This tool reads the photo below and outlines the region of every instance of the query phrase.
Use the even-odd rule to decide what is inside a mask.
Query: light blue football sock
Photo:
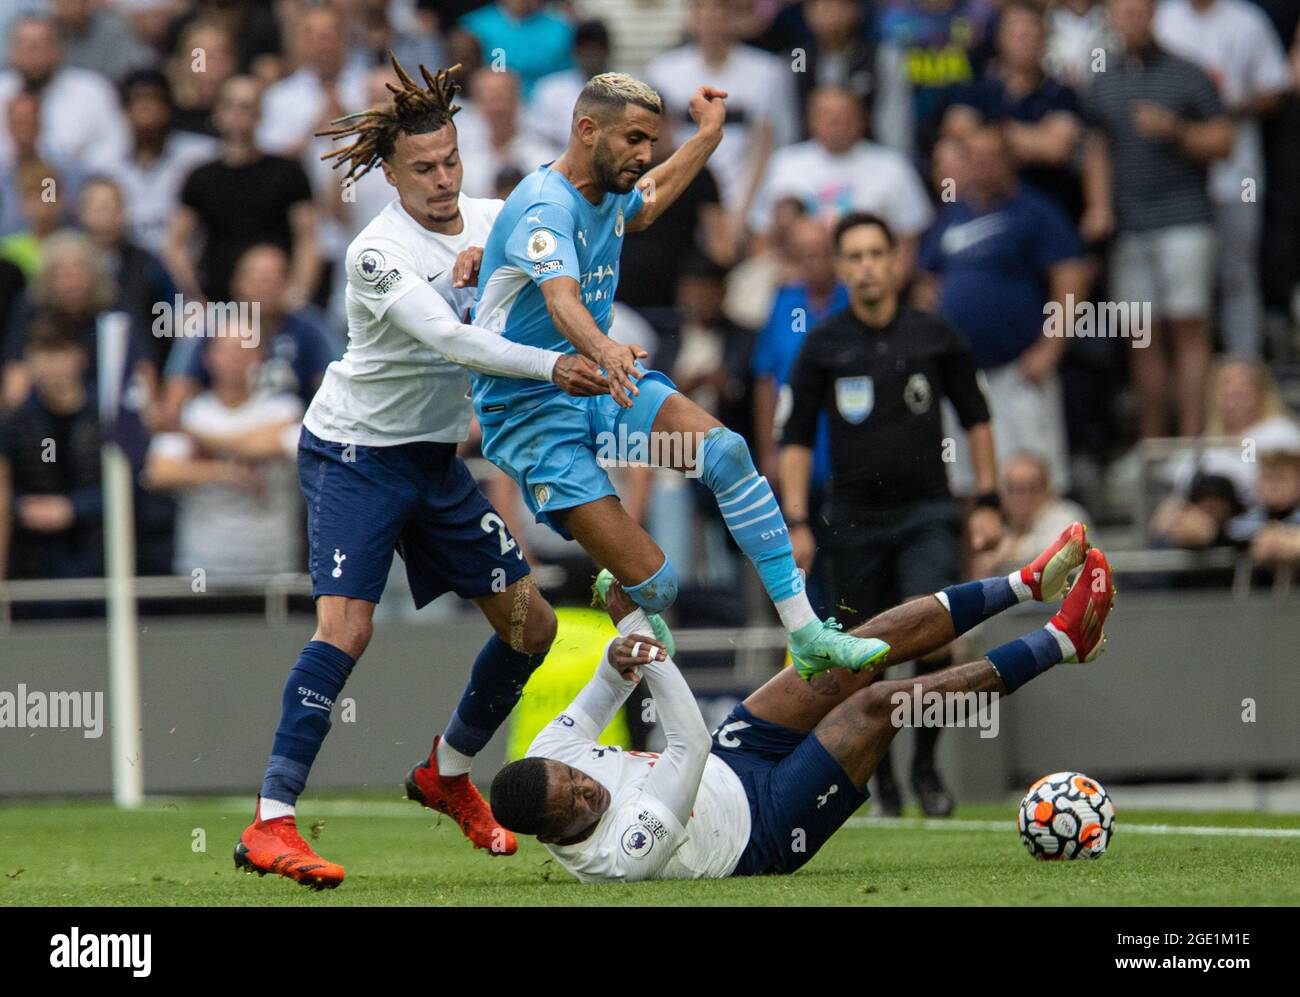
[[[788,531],[783,515],[767,479],[759,475],[743,437],[724,427],[718,427],[706,433],[699,455],[700,478],[714,494],[725,522],[737,544],[755,566],[766,592],[778,609],[787,630],[794,632],[818,621],[805,594],[803,575],[795,563]]]

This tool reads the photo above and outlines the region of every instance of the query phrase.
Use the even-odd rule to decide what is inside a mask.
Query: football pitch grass
[[[0,906],[229,905],[305,906],[400,905],[866,905],[1300,905],[1300,815],[1150,811],[1124,813],[1121,791],[1116,835],[1102,859],[1055,863],[1033,861],[1017,839],[1014,804],[960,806],[952,821],[873,821],[862,810],[805,868],[793,876],[581,886],[574,881],[530,838],[515,856],[494,858],[473,849],[450,821],[393,796],[304,798],[299,826],[323,855],[346,866],[347,880],[335,891],[314,892],[275,876],[260,877],[235,871],[230,852],[250,816],[251,801],[200,797],[150,801],[138,811],[122,812],[103,802],[0,803]]]

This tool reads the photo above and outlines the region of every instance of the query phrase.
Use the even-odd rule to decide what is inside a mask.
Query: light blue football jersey
[[[544,165],[522,180],[507,199],[490,233],[480,268],[479,292],[474,311],[474,324],[499,333],[516,342],[569,354],[577,352],[551,322],[539,285],[562,275],[579,280],[583,303],[601,329],[608,334],[619,270],[619,261],[626,224],[640,209],[644,201],[638,188],[626,194],[608,193],[597,206],[590,204],[564,176]],[[552,383],[474,373],[472,377],[472,399],[480,414],[560,391]]]

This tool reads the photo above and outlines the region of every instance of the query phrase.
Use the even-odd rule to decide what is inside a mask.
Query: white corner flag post
[[[110,312],[99,317],[97,335],[97,372],[99,413],[103,436],[101,459],[104,512],[103,516],[107,590],[109,697],[111,736],[111,763],[114,801],[118,807],[133,808],[143,803],[143,774],[137,609],[134,585],[135,549],[132,465],[116,434],[126,371],[129,320],[123,312]]]

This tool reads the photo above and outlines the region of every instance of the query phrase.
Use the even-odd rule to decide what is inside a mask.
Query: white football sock
[[[789,633],[793,633],[806,626],[819,620],[804,590],[788,598],[773,603],[785,629]]]
[[[260,798],[259,819],[266,821],[287,816],[296,816],[296,809],[295,805],[267,798]]]
[[[460,752],[448,743],[445,736],[439,738],[435,753],[438,772],[440,776],[451,777],[466,774],[470,771],[472,765],[473,757]]]
[[[1007,580],[1014,594],[1016,595],[1018,602],[1023,603],[1034,599],[1033,593],[1029,586],[1024,581],[1021,575],[1021,571],[1018,569],[1007,576]]]
[[[1069,662],[1077,657],[1077,650],[1070,636],[1050,622],[1043,627],[1052,635],[1057,642],[1062,654],[1062,661]]]

